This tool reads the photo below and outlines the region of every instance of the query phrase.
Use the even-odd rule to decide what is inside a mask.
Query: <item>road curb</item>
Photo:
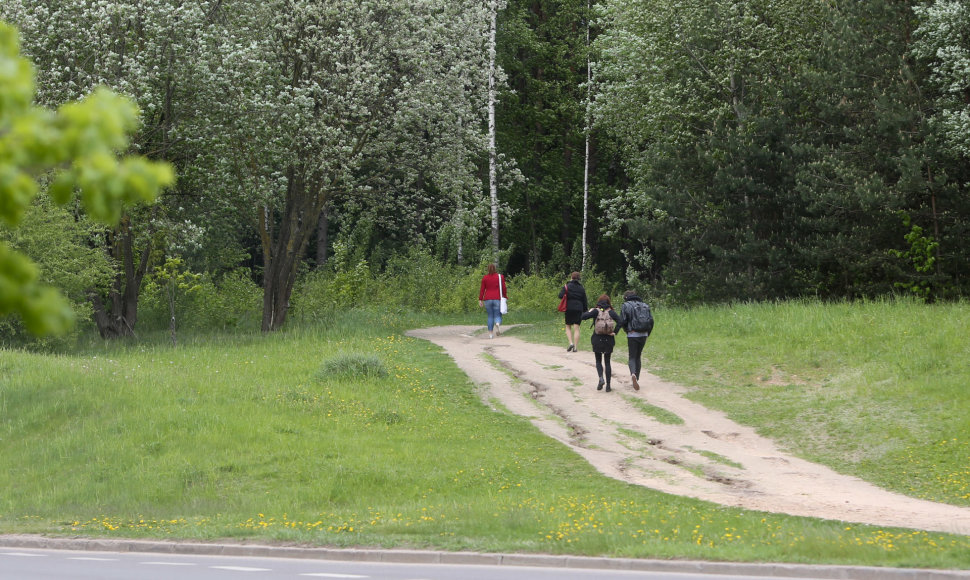
[[[375,549],[350,549],[315,547],[276,546],[263,544],[186,542],[115,539],[52,537],[37,535],[0,535],[0,547],[10,548],[116,552],[291,558],[365,562],[542,567],[582,569],[602,569],[631,571],[758,576],[769,578],[808,578],[822,580],[930,580],[970,579],[970,570],[939,570],[769,563],[742,563],[569,556],[529,554],[504,554],[469,552],[445,552],[425,550]]]

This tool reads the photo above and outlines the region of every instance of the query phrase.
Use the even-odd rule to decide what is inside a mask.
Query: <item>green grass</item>
[[[672,312],[663,331],[651,339],[651,363],[661,375],[693,387],[694,400],[726,411],[734,420],[753,426],[798,454],[906,495],[961,505],[970,505],[970,401],[966,389],[970,375],[970,304],[923,305],[907,301],[846,304],[794,303],[775,305],[740,305],[735,307]]]
[[[603,477],[563,445],[541,435],[527,420],[490,409],[448,357],[428,342],[403,337],[403,330],[423,324],[481,324],[481,315],[441,317],[357,313],[267,336],[184,336],[174,349],[163,335],[137,343],[96,345],[71,355],[46,356],[6,350],[0,357],[0,531],[74,535],[203,539],[240,538],[339,546],[381,546],[661,558],[829,563],[970,568],[970,537],[864,526],[730,509],[625,484]],[[691,387],[693,397],[756,427],[802,454],[885,485],[904,472],[903,490],[961,504],[967,461],[964,382],[968,339],[961,334],[968,307],[873,304],[823,306],[798,303],[656,312],[657,329],[646,349],[648,367]],[[558,315],[514,315],[506,323],[533,322],[531,327],[507,330],[510,334],[558,344],[565,341]],[[912,340],[905,362],[897,350],[905,341],[885,338],[886,329],[905,320]],[[620,338],[617,358],[622,361],[625,344]]]
[[[970,504],[970,401],[966,388],[970,378],[970,303],[926,305],[907,300],[824,304],[816,301],[668,309],[654,308],[658,324],[644,351],[644,364],[652,373],[691,388],[690,399],[725,412],[734,420],[753,427],[796,454],[909,496],[966,506]],[[534,326],[522,335],[531,340],[561,344],[562,324],[556,321]],[[625,337],[619,336],[613,360],[625,361]]]
[[[726,412],[732,419],[752,427],[799,455],[912,497],[970,506],[970,399],[965,388],[970,380],[970,303],[926,305],[907,300],[825,304],[813,301],[659,310],[655,331],[644,352],[644,365],[657,375],[691,388],[690,399]],[[538,324],[523,335],[530,340],[561,344],[561,323]],[[618,337],[614,360],[625,361],[625,337]]]
[[[647,403],[642,398],[623,394],[623,398],[630,404],[639,410],[643,414],[652,418],[663,424],[676,425],[680,425],[684,423],[683,419],[677,415],[665,409]]]

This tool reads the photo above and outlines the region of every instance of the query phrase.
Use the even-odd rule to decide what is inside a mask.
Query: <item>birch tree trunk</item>
[[[499,218],[497,188],[497,166],[495,112],[496,90],[495,91],[496,42],[497,0],[490,0],[488,62],[488,145],[489,167],[489,185],[491,209],[491,225],[493,261],[497,262],[499,257]]]

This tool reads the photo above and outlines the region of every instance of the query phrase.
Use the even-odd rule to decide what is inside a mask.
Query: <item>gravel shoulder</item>
[[[567,353],[564,348],[534,344],[507,335],[489,339],[480,326],[448,326],[411,330],[407,334],[440,346],[481,389],[485,403],[527,417],[539,430],[569,446],[602,473],[618,480],[677,495],[687,496],[732,507],[858,523],[970,535],[970,508],[941,504],[892,493],[861,480],[787,454],[770,440],[756,434],[754,429],[733,422],[723,414],[685,399],[686,389],[643,372],[640,379],[641,391],[633,390],[625,362],[627,353],[616,350],[613,363],[613,392],[597,391],[594,358],[586,342],[578,353]],[[643,410],[644,404],[657,407],[682,418],[683,424],[669,425],[656,420]]]

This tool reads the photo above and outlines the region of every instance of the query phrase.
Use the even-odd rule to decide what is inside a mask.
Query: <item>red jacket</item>
[[[498,300],[502,297],[508,298],[505,282],[505,277],[497,274],[487,274],[482,278],[479,297],[479,301],[490,300]],[[501,297],[499,291],[500,279],[501,281]]]

